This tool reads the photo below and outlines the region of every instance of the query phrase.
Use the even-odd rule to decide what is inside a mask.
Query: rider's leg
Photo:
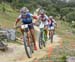
[[[48,39],[50,39],[50,26],[48,24],[48,33],[47,36],[48,34]]]
[[[20,27],[21,35],[22,33],[21,38],[22,39],[23,39],[24,33],[24,29],[21,29]]]
[[[27,32],[27,36],[28,46],[30,46],[30,31],[25,31]],[[20,28],[22,36],[21,35],[21,40],[22,38],[23,39],[24,33],[24,29],[22,29]],[[22,41],[23,41],[23,40],[22,40]]]
[[[51,38],[50,33],[50,29],[49,32],[49,40]]]
[[[49,39],[51,39],[51,43],[53,41],[53,37],[55,29],[54,26],[49,25],[48,30],[49,28]]]
[[[48,29],[47,31],[48,27],[46,26],[45,25],[44,29],[47,35],[47,33]]]
[[[29,25],[29,27],[32,37],[34,44],[34,49],[37,50],[36,41],[34,31],[33,25],[31,25],[33,24]]]
[[[54,35],[55,33],[55,26],[53,32],[54,30]]]
[[[27,34],[27,38],[28,46],[30,46],[30,31],[28,31]]]
[[[48,30],[48,26],[46,24],[44,28],[46,36],[47,37]],[[46,39],[47,39],[47,38],[46,37]]]
[[[45,30],[46,36],[47,37],[47,34],[48,34],[48,21],[46,21],[44,22],[44,30]],[[47,38],[46,38],[47,39]]]
[[[34,31],[34,29],[30,29],[31,34],[33,39],[34,45],[34,49],[37,50],[35,38]]]

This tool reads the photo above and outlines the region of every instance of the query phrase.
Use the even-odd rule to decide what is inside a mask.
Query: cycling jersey
[[[43,15],[39,15],[39,17],[38,17],[41,22],[39,27],[42,28],[43,25],[48,25],[48,16],[46,15],[41,16]]]
[[[17,18],[21,19],[23,24],[28,24],[32,23],[32,16],[34,16],[30,13],[26,13],[25,15],[21,15]]]
[[[33,15],[30,13],[26,13],[26,15],[19,15],[18,19],[22,19],[21,20],[23,24],[28,24],[28,28],[31,29],[33,29],[34,28],[32,23],[32,19]]]
[[[53,19],[49,19],[48,22],[49,27],[50,26],[55,26],[53,25],[57,22]]]
[[[48,16],[46,15],[39,15],[39,20],[43,22],[46,22],[44,21],[48,20]]]
[[[56,21],[53,19],[49,19],[48,22],[48,30],[54,30]]]

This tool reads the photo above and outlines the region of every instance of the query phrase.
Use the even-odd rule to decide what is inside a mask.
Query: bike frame
[[[45,28],[41,28],[40,30],[42,34],[41,33],[42,37],[42,40],[45,41],[46,41],[46,36],[47,38],[45,30],[43,29]]]

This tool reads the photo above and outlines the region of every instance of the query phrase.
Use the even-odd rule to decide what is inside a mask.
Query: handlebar
[[[22,25],[19,25],[14,28],[14,29],[21,28]],[[30,23],[36,26],[39,26],[39,24],[35,23]],[[23,25],[24,25],[24,24],[23,23]],[[28,23],[28,25],[29,25],[29,24]]]

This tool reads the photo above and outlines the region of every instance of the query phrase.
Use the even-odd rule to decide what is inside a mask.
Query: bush
[[[68,7],[64,8],[63,7],[60,11],[60,14],[64,16],[70,12],[70,8]]]
[[[60,59],[60,61],[65,62],[66,62],[66,58],[67,60],[66,55],[63,55]]]
[[[6,10],[4,6],[2,8],[3,13],[4,12],[6,11]]]
[[[70,22],[75,21],[75,11],[68,13],[66,16],[68,22]]]

